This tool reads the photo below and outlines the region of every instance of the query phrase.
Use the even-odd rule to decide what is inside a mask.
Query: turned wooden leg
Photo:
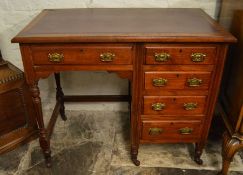
[[[204,145],[205,144],[200,143],[196,143],[195,146],[194,160],[197,164],[202,165],[203,163],[202,159],[201,158],[202,152]]]
[[[242,137],[235,134],[231,136],[230,135],[226,130],[223,135],[222,153],[223,164],[221,172],[218,174],[223,175],[227,175],[230,164],[236,152],[243,148],[243,139]]]
[[[60,73],[55,73],[54,76],[55,76],[56,86],[56,100],[60,102],[61,106],[60,104],[60,113],[61,117],[64,121],[67,120],[65,112],[64,99],[64,93],[63,93],[60,81]]]
[[[38,126],[39,132],[39,140],[40,146],[42,149],[46,163],[46,166],[49,167],[51,166],[51,154],[50,145],[50,141],[47,135],[47,130],[45,129],[43,117],[41,102],[40,93],[37,83],[36,83],[32,85],[31,84],[30,88],[32,95],[32,97],[36,114],[36,118]]]
[[[140,164],[140,162],[137,158],[138,152],[138,147],[133,147],[132,145],[131,150],[131,159],[133,163],[137,166],[141,165]]]

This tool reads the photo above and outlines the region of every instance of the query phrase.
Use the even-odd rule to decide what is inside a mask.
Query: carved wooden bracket
[[[123,79],[127,79],[131,81],[132,81],[132,71],[108,71],[106,72],[112,73],[116,73],[119,77]],[[48,77],[52,74],[54,73],[53,71],[44,71],[40,72],[36,72],[36,81],[38,81],[40,79],[44,79]],[[57,73],[59,72],[55,72],[56,73]]]
[[[36,72],[36,81],[38,81],[40,79],[44,79],[48,77],[53,74],[55,73],[51,71],[44,71],[42,72]]]
[[[132,71],[108,71],[106,72],[112,73],[116,73],[120,78],[125,79],[129,79],[127,80],[132,81],[132,74],[133,76]]]

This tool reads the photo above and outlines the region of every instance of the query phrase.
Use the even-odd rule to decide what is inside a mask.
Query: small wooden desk
[[[195,143],[195,155],[194,159],[198,164],[202,164],[200,157],[206,141],[217,96],[228,44],[237,40],[225,31],[214,21],[200,9],[59,9],[57,10],[44,10],[24,29],[11,41],[15,43],[20,43],[20,47],[27,80],[31,90],[36,112],[36,119],[38,124],[40,145],[42,149],[48,166],[50,166],[51,155],[50,144],[50,137],[56,118],[57,111],[60,111],[62,117],[65,121],[64,103],[65,97],[62,92],[58,73],[62,71],[99,70],[116,72],[121,77],[129,79],[131,83],[131,157],[136,166],[141,163],[137,160],[139,143],[145,143],[186,142]],[[39,79],[47,77],[55,72],[57,84],[57,103],[50,123],[46,128],[44,125],[38,85]]]

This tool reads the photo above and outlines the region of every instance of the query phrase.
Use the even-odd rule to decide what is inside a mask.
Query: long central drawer
[[[31,47],[33,58],[33,64],[38,65],[61,64],[69,65],[76,64],[89,65],[102,64],[109,64],[113,65],[116,64],[120,65],[125,64],[133,64],[133,58],[134,50],[132,44],[113,44],[115,45],[107,44],[77,44],[72,46],[63,44],[61,45],[53,45],[41,46],[35,45]]]

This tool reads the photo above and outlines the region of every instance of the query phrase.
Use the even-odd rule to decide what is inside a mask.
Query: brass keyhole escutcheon
[[[100,54],[100,60],[103,62],[112,62],[114,60],[115,56],[115,54],[113,53],[108,52]]]

